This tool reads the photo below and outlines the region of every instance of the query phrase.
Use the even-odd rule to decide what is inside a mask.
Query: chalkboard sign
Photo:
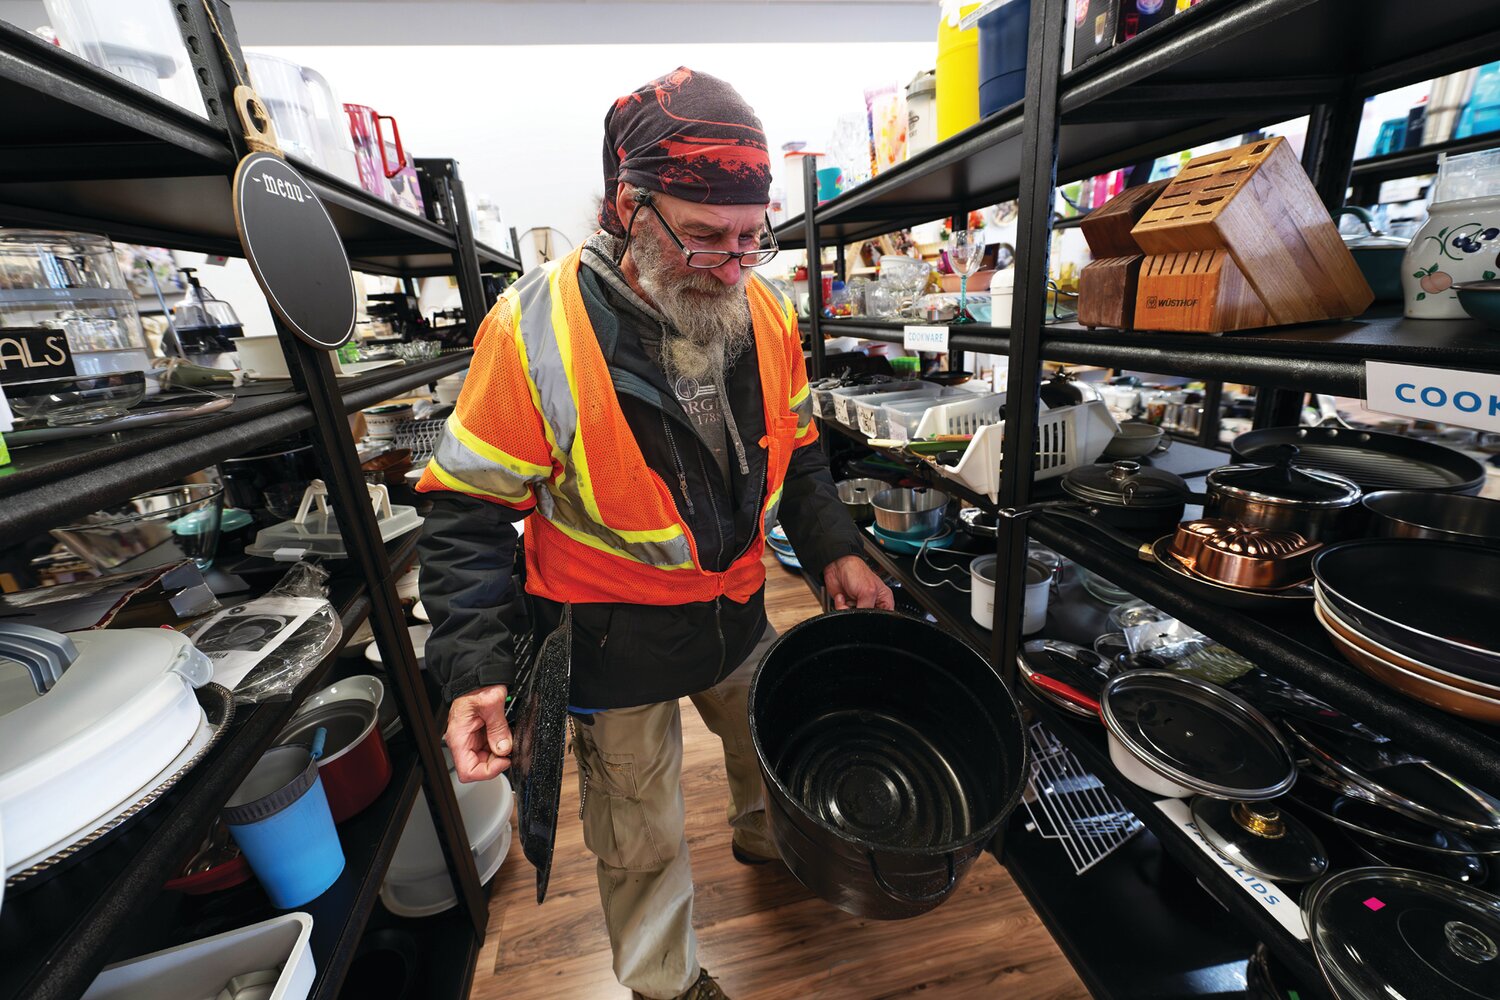
[[[75,375],[76,370],[65,331],[59,329],[34,327],[0,329],[0,384],[5,384]]]
[[[274,312],[298,337],[315,346],[329,351],[343,345],[352,335],[356,311],[356,297],[347,254],[332,221],[310,184],[286,161],[269,153],[254,153],[241,160],[233,182],[234,213],[238,235],[248,261]]]

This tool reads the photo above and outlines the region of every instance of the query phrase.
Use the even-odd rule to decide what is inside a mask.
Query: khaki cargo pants
[[[685,806],[680,781],[683,753],[680,705],[675,701],[593,713],[591,725],[575,719],[573,749],[578,766],[584,840],[597,859],[597,877],[612,949],[614,971],[621,984],[650,998],[674,998],[695,982],[699,969],[692,919],[693,887],[685,828]],[[720,684],[690,697],[705,724],[723,743],[728,784],[728,818],[736,845],[757,856],[777,856],[766,830],[764,790],[749,732],[748,695],[753,670],[777,634],[769,627],[747,660]]]

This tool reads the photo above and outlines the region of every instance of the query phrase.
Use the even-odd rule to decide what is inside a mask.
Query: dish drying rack
[[[1080,875],[1115,851],[1144,827],[1141,821],[1107,790],[1096,776],[1086,770],[1076,756],[1039,722],[1029,729],[1032,752],[1032,775],[1023,800],[1034,828],[1045,839],[1057,841],[1065,850],[1076,874]]]
[[[393,446],[398,449],[407,449],[411,451],[413,467],[424,466],[432,457],[439,439],[446,424],[446,418],[437,419],[415,419],[403,421],[398,424],[393,439]]]

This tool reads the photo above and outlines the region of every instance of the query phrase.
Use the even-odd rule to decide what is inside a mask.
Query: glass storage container
[[[0,228],[0,328],[47,328],[65,331],[78,375],[91,375],[119,371],[150,371],[152,361],[144,338],[134,295],[122,274],[111,241],[93,234]]]

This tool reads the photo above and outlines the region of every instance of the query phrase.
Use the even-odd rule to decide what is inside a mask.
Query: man
[[[554,627],[569,603],[574,623],[570,701],[586,843],[594,853],[617,977],[639,997],[713,1000],[725,995],[697,962],[680,771],[683,751],[678,700],[687,695],[724,745],[734,857],[750,865],[775,859],[748,725],[747,696],[753,670],[773,638],[763,606],[765,533],[780,519],[803,564],[822,577],[836,607],[893,607],[892,595],[860,557],[860,538],[837,496],[817,439],[794,308],[748,270],[775,255],[766,217],[770,173],[764,133],[751,108],[723,81],[682,68],[618,100],[605,118],[605,190],[600,232],[566,258],[527,275],[501,299],[477,333],[476,355],[456,410],[418,488],[435,496],[421,546],[422,595],[434,626],[425,655],[452,702],[446,736],[461,781],[491,779],[508,768],[512,742],[502,711],[514,666],[501,608],[508,601],[516,522],[526,516],[526,584],[543,634]]]

